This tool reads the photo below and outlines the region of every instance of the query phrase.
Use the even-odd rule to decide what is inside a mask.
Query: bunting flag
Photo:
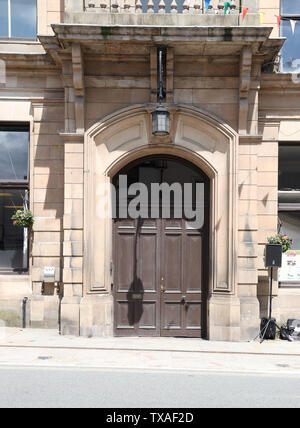
[[[248,7],[243,7],[243,9],[242,22],[243,22],[245,18],[248,11]]]
[[[295,26],[297,21],[295,20],[290,20],[291,27],[292,31],[293,36],[295,32]]]
[[[210,0],[205,0],[205,6],[207,13],[209,8],[210,2]]]
[[[281,17],[282,16],[279,16],[275,15],[277,19],[277,21],[278,29],[280,27]]]
[[[265,13],[260,13],[260,21],[262,25],[263,23]]]
[[[224,15],[226,15],[228,10],[230,7],[231,6],[231,2],[227,1],[225,1],[224,4]]]

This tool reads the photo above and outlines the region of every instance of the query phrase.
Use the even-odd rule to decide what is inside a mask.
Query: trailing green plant
[[[276,235],[268,238],[268,243],[271,244],[278,244],[282,245],[282,251],[283,253],[291,249],[292,247],[293,240],[289,238],[289,236],[285,234],[278,234]]]
[[[13,220],[13,224],[16,226],[27,228],[31,228],[33,226],[34,222],[34,217],[31,211],[29,210],[24,209],[22,210],[17,210],[16,213],[10,218]]]

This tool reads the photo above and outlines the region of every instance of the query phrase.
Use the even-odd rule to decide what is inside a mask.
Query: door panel
[[[161,295],[161,308],[163,321],[161,331],[161,336],[178,336],[201,337],[202,315],[202,233],[196,230],[192,230],[187,227],[186,221],[183,219],[174,226],[174,220],[162,220],[162,234],[163,240],[162,247],[163,251],[162,276],[165,282]]]
[[[128,220],[116,220],[114,226],[115,267],[114,284],[115,312],[114,316],[115,320],[115,335],[120,336],[159,336],[159,297],[158,288],[160,269],[160,261],[159,257],[160,239],[157,226],[158,220],[145,221],[138,219],[128,223]]]
[[[166,233],[164,236],[164,246],[163,251],[165,256],[164,259],[164,281],[165,293],[174,292],[181,293],[182,283],[182,236],[178,234],[172,234]]]
[[[202,231],[188,229],[185,220],[175,220],[158,219],[145,222],[136,220],[131,222],[120,220],[115,222],[115,247],[116,259],[115,271],[115,334],[123,336],[133,335],[144,336],[176,336],[201,337],[203,320],[202,281]]]
[[[117,257],[117,282],[118,290],[127,292],[128,288],[128,284],[132,284],[134,280],[134,255],[135,235],[133,232],[121,230],[119,234],[118,248]]]
[[[156,265],[156,261],[157,235],[153,233],[141,233],[139,237],[139,259],[137,271],[138,271],[138,276],[141,280],[143,287],[144,291],[156,291],[156,271],[155,269]]]

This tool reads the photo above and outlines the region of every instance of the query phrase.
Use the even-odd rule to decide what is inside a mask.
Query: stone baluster
[[[217,10],[213,5],[211,1],[208,7],[208,11],[206,12],[206,10],[204,11],[209,14],[213,14],[217,13]],[[205,10],[205,5],[204,8]]]
[[[159,6],[159,10],[158,13],[163,14],[165,13],[165,5],[164,0],[160,0],[159,3],[158,8]]]
[[[110,11],[109,6],[107,2],[107,0],[101,0],[100,5],[100,9],[98,9],[100,13],[109,13]]]
[[[86,9],[87,12],[95,12],[98,10],[95,7],[95,2],[93,1],[89,1],[87,6]]]
[[[218,5],[217,6],[218,11],[216,12],[219,14],[224,14],[224,1],[219,1]]]
[[[119,13],[119,4],[118,0],[112,0],[111,3],[111,13]]]
[[[171,11],[169,11],[173,14],[177,14],[178,12],[178,8],[176,0],[172,0],[171,7]]]
[[[183,12],[181,13],[185,14],[188,14],[189,12],[189,4],[188,0],[184,0],[183,7]]]
[[[125,13],[134,13],[135,11],[135,0],[124,0],[123,5],[122,12]]]
[[[237,1],[233,0],[231,2],[230,10],[230,14],[237,14],[239,12],[237,7],[236,2]]]
[[[200,14],[201,12],[201,7],[200,0],[195,0],[194,2],[194,6],[193,13],[196,14]]]
[[[147,8],[147,13],[154,13],[154,5],[153,0],[149,0]]]
[[[135,13],[139,13],[138,14],[142,13],[142,5],[141,0],[136,0],[135,7]]]

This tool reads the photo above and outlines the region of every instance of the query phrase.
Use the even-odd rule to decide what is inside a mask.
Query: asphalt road
[[[240,407],[255,408],[268,408],[273,407],[296,408],[300,407],[300,375],[284,374],[254,374],[236,373],[151,371],[72,368],[26,367],[0,367],[0,408],[137,408],[236,408]]]

